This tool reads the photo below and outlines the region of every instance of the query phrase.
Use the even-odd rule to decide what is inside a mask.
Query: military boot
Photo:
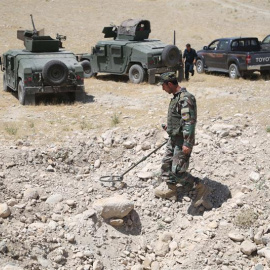
[[[195,181],[196,185],[195,188],[196,196],[193,203],[194,207],[198,207],[201,205],[202,205],[207,209],[209,210],[213,208],[213,206],[210,200],[207,198],[210,193],[211,193],[211,189],[207,186],[200,180],[195,179],[198,181]]]
[[[172,184],[164,182],[159,185],[159,186],[154,189],[154,195],[159,198],[175,200],[177,199],[177,186],[174,184]]]

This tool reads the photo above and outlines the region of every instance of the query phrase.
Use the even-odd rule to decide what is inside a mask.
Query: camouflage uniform
[[[204,181],[191,175],[187,171],[189,164],[190,153],[187,155],[181,150],[184,145],[192,150],[195,142],[195,129],[197,118],[196,98],[184,88],[180,88],[177,83],[176,90],[180,89],[171,100],[168,111],[167,130],[169,137],[166,148],[166,152],[162,162],[161,170],[162,172],[161,176],[164,181],[157,187],[153,190],[156,197],[168,199],[177,199],[177,190],[178,186],[176,182],[180,182],[184,187],[186,184],[188,189],[195,187],[196,195],[192,203],[194,207],[198,207],[202,205],[207,209],[211,209],[213,206],[208,197],[211,191],[211,189],[205,185]],[[177,81],[174,73],[170,72],[161,75],[160,84],[171,82],[176,86]]]
[[[167,128],[167,132],[169,136],[168,142],[166,146],[166,152],[164,157],[162,161],[161,172],[162,179],[167,182],[171,182],[172,183],[176,181],[184,184],[188,183],[193,184],[195,179],[190,174],[186,172],[189,166],[189,160],[191,154],[187,155],[182,152],[182,145],[186,146],[192,149],[195,142],[195,129],[197,118],[197,113],[196,100],[194,96],[188,92],[185,88],[181,88],[180,92],[176,93],[171,100],[168,111]]]

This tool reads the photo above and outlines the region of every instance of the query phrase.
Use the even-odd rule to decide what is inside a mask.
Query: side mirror
[[[259,41],[260,46],[262,43],[262,41]]]
[[[203,49],[204,50],[208,50],[208,46],[204,46]]]
[[[0,58],[0,65],[2,65],[1,55]]]

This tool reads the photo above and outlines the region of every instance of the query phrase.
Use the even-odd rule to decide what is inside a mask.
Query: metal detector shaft
[[[123,173],[121,174],[121,178],[122,177],[135,167],[143,161],[145,160],[151,155],[156,152],[168,142],[166,140],[165,142],[151,152],[147,155],[145,156],[140,160],[136,163]]]
[[[100,181],[105,182],[112,182],[113,184],[118,181],[123,181],[123,176],[126,174],[135,167],[143,161],[147,159],[147,158],[158,150],[168,142],[166,141],[163,143],[162,144],[147,155],[145,156],[135,164],[132,166],[130,168],[120,175],[112,175],[102,176],[100,177]]]

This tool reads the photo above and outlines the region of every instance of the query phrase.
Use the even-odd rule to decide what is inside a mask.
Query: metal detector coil
[[[143,157],[143,158],[133,165],[123,173],[120,175],[115,175],[101,176],[99,180],[102,182],[113,182],[111,183],[119,182],[123,181],[124,175],[126,174],[135,167],[143,161],[147,159],[147,158],[158,150],[167,143],[167,140],[147,155]]]

